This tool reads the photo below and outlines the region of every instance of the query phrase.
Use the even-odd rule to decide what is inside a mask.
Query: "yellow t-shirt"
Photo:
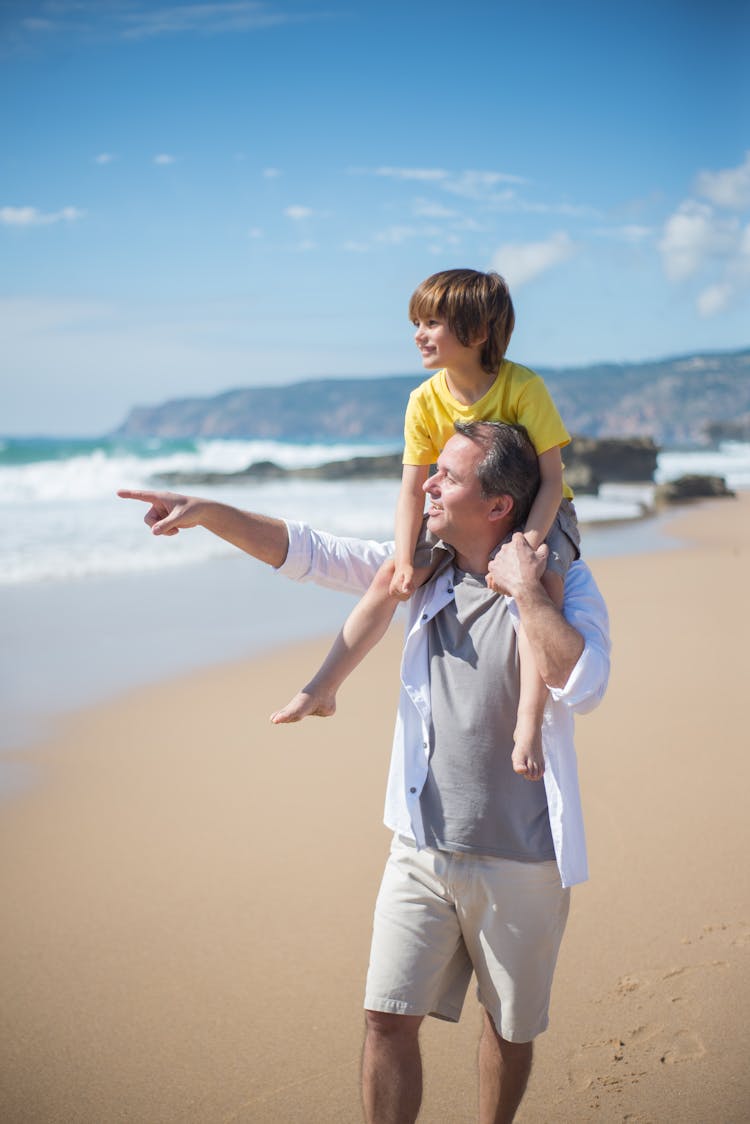
[[[461,404],[449,391],[444,368],[421,384],[410,395],[405,417],[405,446],[403,463],[410,465],[430,465],[434,463],[448,440],[454,433],[454,423],[487,420],[524,425],[538,456],[556,446],[562,448],[571,440],[542,378],[530,369],[503,359],[497,378],[483,397],[471,405]],[[564,482],[563,495],[569,499],[574,498],[571,490]]]

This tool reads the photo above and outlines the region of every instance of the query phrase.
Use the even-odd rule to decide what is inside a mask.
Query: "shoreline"
[[[321,638],[143,686],[64,718],[53,738],[12,755],[36,771],[36,783],[0,805],[0,888],[6,908],[0,946],[6,969],[0,981],[4,1023],[0,1036],[0,1117],[11,1121],[157,1119],[163,1124],[325,1124],[357,1121],[361,999],[374,897],[389,842],[380,818],[396,701],[401,631],[397,625],[343,690],[336,719],[272,728],[267,713],[293,690],[328,646]],[[576,890],[553,991],[550,1029],[537,1042],[537,1063],[518,1124],[612,1124],[621,1120],[741,1123],[750,1103],[743,1025],[750,992],[750,878],[736,858],[746,847],[748,756],[736,751],[744,697],[740,680],[750,609],[737,595],[750,553],[750,494],[731,504],[708,503],[674,521],[670,532],[690,544],[669,552],[598,559],[592,567],[611,610],[614,641],[613,679],[603,707],[576,724],[592,876]],[[476,1119],[475,1064],[479,1011],[471,994],[457,1027],[428,1020],[424,1030],[426,1084],[423,1124],[469,1124]],[[732,748],[729,771],[713,750]]]

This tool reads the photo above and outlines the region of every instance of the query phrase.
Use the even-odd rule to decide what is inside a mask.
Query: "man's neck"
[[[454,547],[455,553],[455,563],[459,569],[476,574],[487,574],[489,565],[490,557],[495,548],[499,545],[499,541],[490,545],[484,544],[478,544],[468,547],[465,551]]]

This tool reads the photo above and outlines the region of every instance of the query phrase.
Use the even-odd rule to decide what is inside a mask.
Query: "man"
[[[534,494],[536,456],[522,429],[497,423],[479,422],[461,426],[446,445],[425,490],[429,498],[427,525],[446,547],[446,562],[410,601],[402,668],[402,688],[386,799],[385,822],[395,833],[376,907],[365,1000],[366,1028],[362,1076],[363,1105],[368,1124],[412,1124],[421,1103],[420,1024],[427,1013],[457,1021],[471,974],[476,974],[485,1019],[479,1050],[481,1124],[512,1121],[528,1082],[535,1036],[545,1030],[553,971],[567,916],[570,886],[588,877],[572,733],[574,712],[593,708],[604,694],[610,664],[606,610],[585,563],[575,562],[566,581],[565,617],[558,612],[541,586],[547,547],[535,552],[516,530]],[[243,513],[219,504],[165,493],[122,492],[152,505],[145,519],[155,533],[169,534],[200,524],[291,577],[353,591],[365,589],[389,547],[325,535],[307,527]],[[511,756],[520,682],[515,630],[522,621],[540,672],[550,691],[543,736],[547,768],[543,784],[530,784],[512,771]]]

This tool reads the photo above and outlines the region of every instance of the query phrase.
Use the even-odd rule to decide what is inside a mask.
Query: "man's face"
[[[437,462],[437,471],[425,482],[424,489],[430,501],[428,509],[428,529],[462,554],[472,550],[476,544],[487,536],[490,513],[497,503],[495,498],[483,498],[476,472],[484,454],[481,447],[463,435],[455,434],[447,443]]]

